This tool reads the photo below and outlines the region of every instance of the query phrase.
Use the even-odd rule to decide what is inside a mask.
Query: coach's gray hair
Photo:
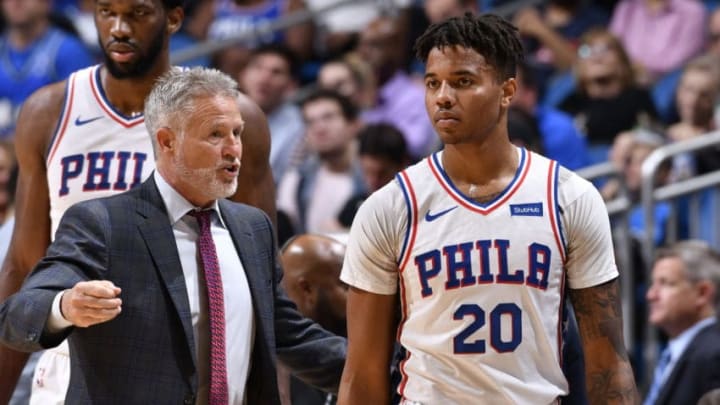
[[[687,240],[674,243],[658,250],[656,257],[656,261],[664,258],[677,258],[684,264],[686,278],[693,283],[706,280],[712,282],[715,287],[714,305],[716,310],[720,309],[720,254],[710,246],[707,242],[700,240]]]
[[[159,129],[165,127],[173,129],[179,136],[183,136],[183,131],[198,98],[218,96],[236,99],[240,96],[237,82],[225,74],[216,69],[200,68],[185,69],[181,68],[172,68],[158,79],[145,101],[144,115],[146,127],[152,139],[152,145],[157,155],[156,134]]]

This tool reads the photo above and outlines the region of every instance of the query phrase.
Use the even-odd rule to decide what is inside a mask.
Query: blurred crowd
[[[554,0],[539,2],[496,0],[399,0],[346,2],[327,11],[337,0],[188,0],[185,23],[171,41],[173,56],[213,40],[234,42],[223,50],[177,62],[182,65],[213,66],[231,75],[267,115],[272,141],[270,160],[276,187],[280,244],[301,233],[342,235],[348,228],[359,205],[371,193],[386,184],[401,169],[437,150],[439,144],[425,111],[422,67],[413,54],[413,42],[428,25],[467,12],[477,13],[500,10],[518,27],[526,49],[526,60],[518,73],[520,88],[509,115],[510,134],[514,143],[553,158],[572,170],[608,161],[615,165],[620,178],[597,185],[608,201],[624,191],[638,208],[641,164],[652,151],[667,144],[704,136],[715,129],[720,116],[720,12],[712,0]],[[13,130],[15,120],[25,98],[41,86],[64,79],[73,71],[102,61],[93,20],[96,0],[3,0],[0,45],[0,223],[0,236],[12,225]],[[710,149],[677,158],[662,166],[655,181],[660,185],[713,171],[720,167],[720,150]],[[665,225],[671,213],[668,204],[657,204],[653,240],[658,246],[666,242]],[[309,20],[277,30],[270,29],[290,15],[305,11],[314,13]],[[639,208],[631,212],[630,229],[641,235],[645,220]]]

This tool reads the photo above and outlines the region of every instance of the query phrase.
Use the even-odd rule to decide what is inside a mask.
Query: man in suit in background
[[[0,306],[0,341],[17,350],[32,351],[54,346],[68,337],[71,349],[71,375],[67,403],[94,403],[279,404],[274,353],[300,377],[326,390],[336,390],[344,358],[344,342],[301,317],[278,285],[281,277],[270,220],[260,210],[223,199],[236,192],[242,147],[240,138],[244,125],[236,82],[215,70],[195,69],[187,71],[171,70],[160,79],[145,103],[145,122],[152,137],[157,169],[142,185],[118,196],[82,202],[67,210],[45,258],[39,263],[20,291]]]
[[[659,251],[652,272],[651,284],[646,296],[649,309],[649,322],[658,327],[669,336],[668,345],[662,353],[656,366],[653,382],[644,402],[645,405],[695,404],[705,393],[720,386],[720,326],[717,320],[717,310],[720,299],[720,254],[712,249],[704,241],[692,240],[679,242]]]
[[[339,279],[345,252],[345,244],[328,236],[309,234],[301,234],[289,240],[281,249],[280,259],[284,273],[282,284],[289,298],[295,303],[302,314],[317,322],[324,328],[340,336],[346,336],[346,298],[347,286]],[[334,395],[313,388],[293,377],[290,381],[291,403],[295,405],[327,405],[334,404],[336,399]]]

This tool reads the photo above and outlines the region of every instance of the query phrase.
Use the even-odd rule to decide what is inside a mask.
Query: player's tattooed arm
[[[590,403],[595,404],[639,404],[639,398],[633,373],[624,344],[623,335],[623,324],[618,281],[615,279],[592,288],[570,290],[571,298],[576,315],[585,355],[586,386]]]

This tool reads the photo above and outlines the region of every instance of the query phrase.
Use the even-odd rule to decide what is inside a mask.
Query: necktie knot
[[[192,210],[187,214],[193,217],[197,220],[200,226],[201,230],[208,228],[209,230],[209,226],[211,221],[212,210],[203,210],[199,211],[195,210]]]

